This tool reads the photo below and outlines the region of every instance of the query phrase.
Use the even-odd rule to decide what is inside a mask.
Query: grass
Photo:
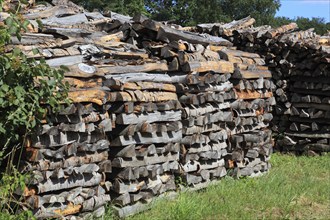
[[[198,192],[181,193],[175,200],[162,200],[156,203],[151,210],[142,213],[129,218],[130,220],[161,219],[181,220],[206,219],[330,219],[330,154],[317,157],[308,157],[302,156],[298,157],[287,155],[274,154],[271,159],[272,165],[271,171],[262,177],[237,180],[228,177],[223,179],[219,184],[213,185],[205,189]],[[111,218],[110,210],[105,219]]]

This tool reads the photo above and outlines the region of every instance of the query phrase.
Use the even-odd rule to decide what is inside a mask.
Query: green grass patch
[[[148,219],[176,219],[180,220],[205,219],[329,219],[330,213],[330,154],[317,157],[307,157],[303,156],[297,157],[288,155],[274,154],[271,159],[272,167],[270,172],[258,178],[248,178],[237,180],[227,177],[223,179],[217,184],[196,192],[186,192],[182,193],[174,200],[162,200],[156,203],[151,210],[142,213],[129,218],[131,220],[139,219],[143,220]],[[110,212],[107,217],[111,217]]]

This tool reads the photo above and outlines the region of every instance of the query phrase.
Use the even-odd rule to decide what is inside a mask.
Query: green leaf
[[[60,68],[61,69],[67,72],[71,71],[70,70],[67,66],[63,65],[61,65]]]
[[[37,19],[36,21],[40,29],[41,28],[42,30],[43,26],[43,25],[40,19]]]
[[[39,54],[40,53],[38,49],[37,48],[33,48],[32,51],[34,55]]]
[[[4,84],[1,86],[1,90],[5,91],[3,92],[8,92],[9,90],[9,86],[7,84]]]
[[[9,27],[11,27],[13,25],[14,21],[12,17],[11,16],[5,19],[5,24]]]

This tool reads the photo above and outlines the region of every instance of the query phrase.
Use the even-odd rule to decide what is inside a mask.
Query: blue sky
[[[276,16],[283,16],[291,18],[294,18],[298,16],[307,17],[309,18],[314,17],[324,17],[326,22],[330,22],[330,0],[281,0],[281,7],[279,11],[277,12]]]

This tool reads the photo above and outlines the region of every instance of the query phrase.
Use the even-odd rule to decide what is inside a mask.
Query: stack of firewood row
[[[274,118],[272,122],[272,129],[284,138],[277,141],[278,149],[288,151],[295,151],[300,153],[308,151],[319,152],[329,151],[328,122],[328,116],[329,106],[327,89],[329,78],[329,55],[330,51],[329,46],[329,36],[320,37],[311,29],[299,32],[297,24],[293,23],[276,28],[271,28],[270,26],[252,27],[254,20],[248,17],[244,19],[226,24],[204,24],[196,26],[199,32],[206,32],[218,36],[222,36],[231,41],[239,49],[260,54],[265,60],[272,73],[272,77],[277,87],[275,94],[277,104],[274,110]],[[224,31],[227,26],[232,27],[231,31]],[[320,93],[315,91],[320,89]]]
[[[305,50],[300,49],[301,52],[304,52],[309,55],[304,58],[302,63],[297,63],[293,69],[290,78],[290,83],[288,87],[290,94],[288,109],[289,117],[289,125],[284,134],[284,138],[278,141],[276,144],[286,151],[307,152],[311,154],[330,151],[330,138],[329,134],[330,130],[330,57],[329,49],[328,51],[317,50],[319,51],[313,51],[309,48],[305,48]]]
[[[24,171],[32,173],[32,179],[28,187],[21,193],[24,197],[27,204],[32,210],[34,215],[39,219],[58,218],[65,216],[77,215],[81,217],[101,216],[105,213],[104,205],[110,201],[110,195],[105,193],[111,186],[111,182],[105,182],[105,173],[111,172],[111,162],[108,158],[109,142],[103,132],[111,130],[111,122],[107,113],[103,111],[100,107],[89,104],[73,104],[62,110],[60,114],[56,116],[51,115],[50,123],[45,124],[40,127],[38,133],[30,139],[26,146],[26,159]]]
[[[236,176],[257,176],[269,169],[269,156],[272,150],[271,133],[268,128],[272,116],[270,112],[275,102],[273,95],[274,85],[270,79],[271,75],[263,58],[256,54],[239,51],[227,40],[221,37],[194,33],[176,25],[157,22],[140,15],[133,18],[114,13],[106,15],[96,12],[90,13],[70,2],[59,1],[54,6],[46,3],[31,8],[22,15],[35,26],[29,26],[29,33],[22,34],[22,41],[12,36],[12,45],[6,47],[7,52],[18,46],[28,57],[38,60],[42,58],[53,68],[67,67],[64,81],[70,84],[69,97],[75,104],[65,105],[62,111],[56,115],[49,112],[44,123],[26,146],[24,171],[32,172],[33,178],[28,188],[23,193],[27,207],[31,208],[37,218],[86,218],[103,215],[105,204],[111,200],[118,215],[123,217],[144,209],[142,205],[168,192],[178,190],[175,180],[195,189],[205,187],[213,180],[227,175],[227,169],[234,169]],[[245,27],[244,22],[234,22],[221,30],[229,36],[237,26]],[[35,19],[40,19],[44,27],[39,27]]]
[[[178,163],[180,146],[179,143],[182,137],[181,106],[177,98],[176,89],[174,85],[170,83],[172,77],[159,73],[130,73],[126,74],[117,74],[107,75],[108,80],[106,82],[112,91],[117,91],[119,99],[114,103],[111,103],[110,112],[114,113],[115,123],[115,127],[109,135],[110,142],[110,158],[112,162],[113,172],[106,178],[113,183],[111,190],[111,196],[113,200],[113,204],[119,207],[130,206],[132,210],[139,201],[144,203],[165,192],[176,189],[174,171],[178,169]],[[118,213],[122,213],[126,209],[117,209]]]
[[[272,122],[272,129],[277,133],[281,134],[277,142],[277,149],[287,151],[294,151],[298,153],[307,152],[314,152],[318,153],[330,150],[329,145],[329,137],[326,136],[329,131],[327,126],[329,106],[327,88],[327,82],[329,78],[329,64],[330,52],[327,38],[322,38],[314,33],[312,29],[304,31],[297,31],[298,26],[294,23],[273,29],[269,28],[263,29],[254,28],[252,32],[249,30],[237,32],[234,42],[239,48],[248,51],[253,50],[264,56],[267,64],[271,69],[274,81],[277,87],[275,94],[277,104],[274,110],[275,117]],[[314,97],[314,101],[308,101],[310,96]],[[301,99],[301,97],[307,97],[307,99]],[[320,92],[315,93],[316,90],[320,90]],[[325,41],[325,45],[321,44]]]
[[[258,176],[267,171],[270,167],[269,159],[272,152],[273,142],[271,132],[268,128],[269,124],[273,117],[272,113],[272,109],[275,104],[275,99],[272,94],[276,87],[271,80],[271,74],[265,64],[263,59],[257,54],[228,49],[224,49],[218,52],[223,59],[234,60],[235,64],[235,71],[230,80],[233,84],[237,100],[230,104],[233,112],[233,118],[232,122],[227,122],[230,136],[230,140],[228,149],[230,153],[227,166],[232,166],[234,163],[234,172],[235,176]]]
[[[227,174],[224,159],[227,154],[227,142],[228,136],[226,128],[226,122],[232,122],[233,116],[230,107],[230,102],[236,98],[236,94],[234,93],[233,86],[229,79],[234,70],[233,63],[227,61],[221,60],[219,54],[206,49],[193,53],[186,51],[180,51],[179,61],[183,68],[189,65],[194,62],[202,65],[208,62],[213,62],[215,66],[206,66],[203,68],[196,68],[193,73],[186,75],[191,79],[183,84],[177,84],[177,91],[179,100],[183,107],[182,123],[183,125],[183,136],[181,142],[182,145],[180,159],[180,176],[183,182],[189,186],[200,188],[205,182],[225,176]]]

